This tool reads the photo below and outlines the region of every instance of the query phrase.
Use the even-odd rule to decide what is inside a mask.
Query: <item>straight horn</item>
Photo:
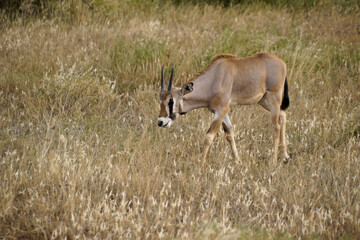
[[[161,69],[161,92],[163,92],[165,87],[164,86],[164,81],[163,70],[163,66]]]
[[[172,86],[173,74],[173,69],[172,67],[171,74],[169,82],[168,91],[170,94]]]

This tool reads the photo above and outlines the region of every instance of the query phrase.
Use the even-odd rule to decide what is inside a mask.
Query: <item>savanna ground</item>
[[[355,1],[322,1],[312,5],[297,4],[293,5],[269,4],[262,2],[232,5],[175,3],[168,1],[73,1],[56,2],[33,9],[34,1],[24,1],[19,12],[2,10],[0,25],[0,238],[5,239],[225,239],[282,239],[297,238],[320,239],[360,239],[360,17],[359,4]],[[178,118],[171,129],[158,128],[156,123],[159,110],[160,68],[165,65],[166,77],[171,67],[175,67],[175,85],[181,85],[206,66],[217,53],[229,53],[245,57],[260,52],[272,52],[287,62],[291,106],[288,110],[287,139],[291,162],[272,164],[272,134],[269,114],[259,106],[240,106],[232,108],[230,114],[242,163],[235,162],[223,132],[219,132],[211,148],[204,168],[200,172],[197,166],[204,136],[211,122],[212,114],[206,110],[196,110]]]

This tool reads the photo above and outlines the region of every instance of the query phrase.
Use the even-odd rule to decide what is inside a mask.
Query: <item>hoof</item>
[[[288,162],[292,159],[291,158],[289,155],[287,158],[286,156],[283,160],[284,165],[285,164],[290,163]]]
[[[201,160],[200,161],[198,164],[198,168],[201,169],[203,168],[205,161]]]
[[[234,157],[235,163],[241,165],[242,165],[242,161],[240,159],[238,155]]]

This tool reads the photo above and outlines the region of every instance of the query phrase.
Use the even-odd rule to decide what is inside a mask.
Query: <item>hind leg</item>
[[[273,133],[274,149],[273,160],[275,164],[277,162],[278,150],[279,141],[281,125],[280,124],[280,105],[279,107],[275,107],[270,111],[270,115],[273,127]]]
[[[280,122],[281,126],[280,135],[280,149],[282,153],[283,160],[286,164],[290,158],[287,152],[287,146],[285,137],[286,127],[286,112],[282,110],[280,112]]]
[[[224,120],[222,124],[224,131],[226,135],[226,138],[229,143],[231,147],[234,158],[241,163],[240,159],[239,158],[237,149],[235,143],[234,138],[234,134],[230,120],[230,119],[227,113],[224,118]]]
[[[279,94],[274,93],[270,92],[266,92],[262,98],[258,103],[259,104],[270,112],[270,117],[272,122],[273,134],[274,149],[273,160],[275,164],[277,162],[278,150],[281,126],[280,121],[280,99]]]

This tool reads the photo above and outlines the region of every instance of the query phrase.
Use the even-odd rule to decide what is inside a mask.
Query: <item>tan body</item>
[[[234,155],[236,159],[239,159],[234,139],[230,120],[227,114],[231,105],[246,105],[258,103],[266,109],[269,110],[273,126],[274,150],[274,161],[277,160],[278,145],[280,139],[280,144],[284,158],[287,159],[288,155],[286,151],[285,134],[286,113],[280,107],[282,103],[286,73],[286,64],[279,58],[271,54],[266,53],[262,53],[246,58],[238,58],[232,55],[219,55],[215,57],[206,69],[198,74],[181,88],[172,88],[171,92],[162,92],[161,98],[162,102],[162,106],[160,114],[160,118],[165,119],[169,111],[166,107],[171,98],[174,103],[172,111],[172,116],[198,108],[206,107],[215,114],[213,121],[205,137],[204,146],[201,158],[201,166],[204,163],[207,153],[215,135],[222,125],[226,134]]]

